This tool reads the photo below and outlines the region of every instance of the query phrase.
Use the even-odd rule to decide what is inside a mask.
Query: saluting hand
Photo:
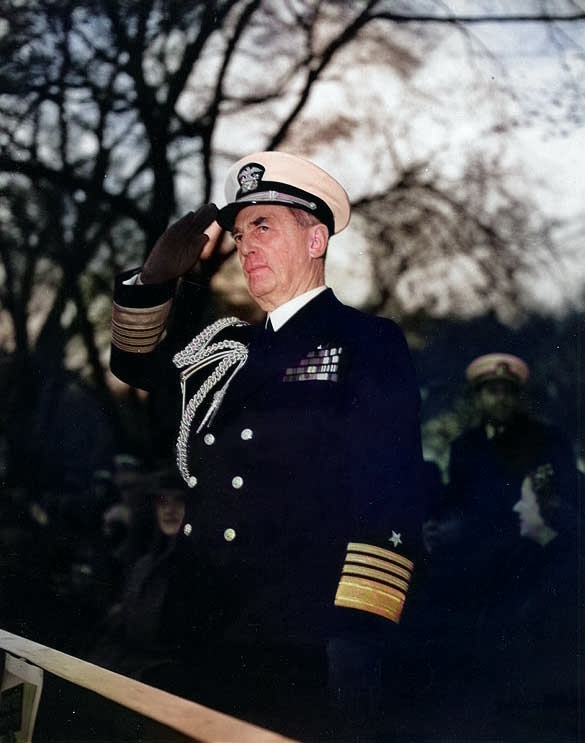
[[[190,212],[168,227],[158,240],[145,262],[140,275],[141,282],[145,284],[162,283],[178,278],[191,270],[199,259],[203,250],[210,238],[205,232],[215,220],[218,210],[215,204],[210,203],[202,206],[194,212]]]

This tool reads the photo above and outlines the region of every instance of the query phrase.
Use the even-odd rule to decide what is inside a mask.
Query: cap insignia
[[[254,191],[258,188],[261,179],[266,169],[262,165],[252,163],[245,166],[239,171],[237,178],[239,184],[242,192],[246,193]]]
[[[497,364],[495,372],[497,376],[503,376],[511,373],[511,371],[508,363],[504,362],[501,362]]]

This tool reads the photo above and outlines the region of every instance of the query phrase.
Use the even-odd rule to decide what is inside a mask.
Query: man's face
[[[300,226],[291,211],[284,206],[259,204],[244,208],[237,215],[232,233],[249,292],[264,310],[271,311],[285,302],[323,283],[323,261],[318,259],[324,254],[327,238],[325,225]],[[321,252],[320,243],[325,241]]]
[[[494,423],[500,424],[508,422],[518,411],[520,400],[517,386],[512,382],[505,380],[494,380],[485,381],[475,394],[475,403],[484,420]]]

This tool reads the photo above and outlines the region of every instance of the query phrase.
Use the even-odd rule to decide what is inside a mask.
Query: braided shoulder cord
[[[176,446],[177,452],[177,464],[183,478],[190,487],[195,487],[198,479],[188,471],[188,442],[192,424],[197,411],[211,390],[231,371],[222,387],[215,392],[210,406],[197,429],[197,433],[210,423],[219,408],[231,381],[249,357],[246,344],[232,340],[226,340],[209,344],[217,334],[227,327],[234,326],[242,326],[247,324],[233,317],[220,319],[206,328],[199,334],[182,350],[173,357],[174,364],[179,368],[186,367],[181,373],[182,407],[182,414]],[[186,403],[186,385],[188,378],[197,371],[211,364],[216,364],[214,370],[204,381],[190,400]]]

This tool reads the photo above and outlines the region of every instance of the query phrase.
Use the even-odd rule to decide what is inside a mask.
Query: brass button
[[[241,435],[241,439],[246,441],[252,439],[254,434],[253,433],[252,429],[248,428],[244,428],[246,429],[243,429],[240,435]]]
[[[232,480],[232,487],[235,489],[240,489],[243,485],[244,481],[242,477],[238,475],[239,476],[234,476]]]
[[[195,476],[191,475],[188,480],[188,486],[191,488],[195,487],[197,484],[197,479]]]
[[[204,437],[204,443],[209,446],[213,445],[215,442],[215,436],[211,433],[206,433]]]
[[[232,528],[227,528],[224,532],[224,539],[228,542],[230,542],[234,540],[236,536],[236,531]]]

